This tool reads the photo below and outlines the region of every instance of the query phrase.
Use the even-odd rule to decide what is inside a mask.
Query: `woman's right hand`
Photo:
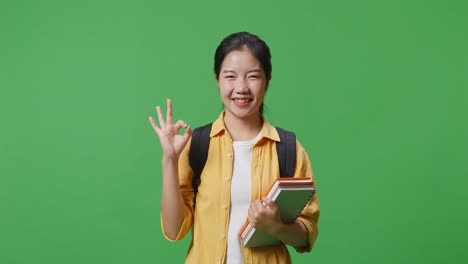
[[[178,158],[182,150],[187,143],[191,136],[192,132],[190,128],[184,121],[180,120],[173,124],[172,107],[172,103],[170,99],[167,99],[167,107],[166,122],[164,119],[163,114],[159,106],[155,107],[157,112],[159,121],[159,128],[158,126],[153,118],[150,115],[149,120],[154,130],[158,136],[163,150],[164,157],[169,158]],[[185,127],[185,132],[183,135],[179,135],[179,130]]]

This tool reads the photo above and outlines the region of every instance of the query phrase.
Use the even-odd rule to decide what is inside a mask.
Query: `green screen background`
[[[0,1],[0,8],[0,263],[161,263],[163,258],[182,264],[189,244],[189,237],[178,243],[167,242],[161,233],[159,217],[161,188],[160,145],[147,120],[156,105],[164,105],[166,98],[173,98],[175,119],[182,119],[194,127],[213,121],[222,109],[212,69],[214,51],[221,39],[230,33],[245,30],[257,34],[267,42],[272,50],[273,78],[266,99],[266,116],[271,123],[294,131],[309,153],[317,183],[321,208],[320,233],[312,253],[302,254],[291,251],[294,263],[464,263],[468,262],[467,193],[468,129],[468,4],[464,1],[398,1],[346,0],[289,2],[257,1],[51,1]]]

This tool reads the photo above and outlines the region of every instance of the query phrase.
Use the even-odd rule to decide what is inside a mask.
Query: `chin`
[[[259,116],[260,114],[258,110],[256,111],[252,109],[248,109],[244,110],[233,110],[235,111],[229,110],[230,114],[231,114],[236,117],[240,119],[244,119],[249,118],[253,116]]]

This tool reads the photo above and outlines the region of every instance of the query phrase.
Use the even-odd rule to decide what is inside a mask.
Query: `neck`
[[[256,137],[261,130],[263,122],[260,115],[261,114],[246,118],[238,118],[232,115],[226,113],[224,118],[224,122],[227,130],[229,134],[234,141],[244,141],[252,139]]]

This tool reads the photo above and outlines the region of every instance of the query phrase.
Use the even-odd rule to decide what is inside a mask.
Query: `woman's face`
[[[235,50],[227,54],[222,63],[220,72],[217,79],[221,97],[227,114],[230,118],[234,117],[240,119],[258,118],[260,109],[268,83],[265,73],[261,64],[253,55],[248,47],[241,50]]]

